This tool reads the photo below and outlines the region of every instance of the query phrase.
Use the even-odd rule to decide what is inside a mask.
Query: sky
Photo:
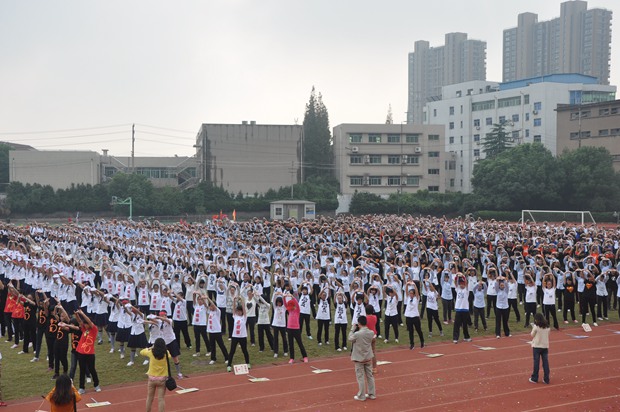
[[[407,119],[407,60],[416,40],[428,40],[432,46],[443,46],[445,32],[466,32],[471,39],[487,41],[487,80],[501,81],[502,31],[517,25],[517,14],[524,12],[538,13],[539,22],[560,16],[560,0],[438,0],[429,2],[416,0],[203,0],[2,0],[0,4],[0,140],[30,145],[40,150],[108,150],[114,157],[131,155],[131,127],[135,124],[135,156],[190,156],[195,154],[195,136],[202,123],[236,123],[253,120],[260,124],[301,124],[313,85],[322,96],[333,127],[342,123],[384,123],[390,104],[395,124]],[[612,30],[611,85],[620,83],[620,33],[614,23],[620,16],[620,0],[590,0],[587,7],[613,10]]]

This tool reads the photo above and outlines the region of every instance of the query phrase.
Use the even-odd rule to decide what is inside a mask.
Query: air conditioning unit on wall
[[[422,148],[420,147],[415,147],[414,151],[416,152],[414,153],[420,153],[422,152]]]
[[[357,147],[352,147],[351,149],[352,153],[357,153],[359,152],[359,148]]]

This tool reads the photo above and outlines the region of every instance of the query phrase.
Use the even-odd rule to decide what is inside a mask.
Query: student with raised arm
[[[78,354],[78,361],[80,369],[79,382],[79,393],[81,394],[85,393],[85,385],[86,371],[90,372],[96,393],[101,391],[100,384],[95,364],[96,363],[95,352],[95,342],[98,332],[97,328],[85,313],[78,309],[75,313],[76,320],[77,320],[82,333],[80,337],[76,351]]]
[[[209,337],[208,341],[211,346],[207,349],[210,353],[211,359],[209,363],[211,365],[215,364],[217,360],[216,351],[216,342],[220,349],[226,362],[229,356],[228,351],[223,341],[222,334],[221,315],[221,311],[214,302],[205,295],[202,296],[208,305],[207,320],[207,330]]]
[[[385,285],[384,287],[385,303],[386,301],[384,320],[385,318],[385,338],[384,343],[389,343],[390,326],[393,328],[395,337],[395,343],[399,343],[398,316],[398,311],[397,307],[398,299],[395,291],[389,286]]]
[[[501,329],[503,326],[504,334],[507,338],[511,336],[508,322],[509,316],[508,287],[506,278],[499,276],[495,280],[494,285],[496,298],[495,303],[495,311],[496,315],[495,324],[495,330],[496,338],[500,339],[501,333]],[[490,281],[488,285],[492,285]]]
[[[544,275],[542,280],[543,284],[543,311],[548,323],[551,315],[553,318],[553,325],[555,329],[559,330],[559,327],[557,319],[555,302],[556,290],[556,282],[555,277],[552,273],[548,273]]]
[[[469,305],[468,298],[467,281],[462,273],[458,273],[455,280],[456,288],[455,311],[455,320],[453,332],[453,341],[456,345],[460,337],[460,329],[463,328],[463,334],[465,342],[470,342],[471,340],[468,329],[468,325],[470,321],[469,314]]]
[[[286,331],[287,331],[288,342],[290,357],[289,364],[294,363],[295,351],[295,342],[299,347],[304,364],[308,362],[308,357],[305,348],[301,339],[301,331],[299,319],[300,317],[300,309],[299,304],[293,295],[287,292],[283,297],[288,314],[287,325]]]
[[[347,312],[346,308],[347,304],[347,299],[346,295],[342,292],[338,292],[334,300],[334,316],[335,338],[335,349],[339,352],[347,349],[346,344],[346,329],[348,325]]]
[[[200,291],[194,291],[194,313],[192,323],[194,331],[195,345],[195,353],[191,356],[196,357],[200,356],[201,348],[201,338],[204,342],[205,346],[205,351],[208,357],[210,355],[209,350],[211,346],[207,334],[207,321],[208,317],[207,312],[208,308],[204,296]],[[222,318],[220,315],[220,322]]]
[[[300,327],[303,331],[305,325],[306,334],[308,339],[311,340],[313,339],[311,333],[310,325],[310,321],[312,310],[311,305],[312,307],[310,292],[312,285],[308,283],[304,282],[299,286],[299,295],[300,317]]]
[[[414,327],[420,339],[420,347],[424,349],[424,337],[421,328],[421,324],[418,303],[419,305],[419,294],[416,286],[414,282],[410,280],[406,285],[405,310],[404,314],[410,343],[410,350],[413,350],[415,346],[414,339]]]
[[[232,365],[237,346],[240,346],[244,356],[245,363],[251,368],[249,354],[247,348],[247,330],[246,326],[247,320],[247,314],[243,299],[239,296],[235,296],[233,299],[233,329],[231,339],[231,348],[229,352],[227,371],[232,372]]]
[[[439,294],[435,288],[432,282],[428,279],[424,279],[422,285],[426,292],[426,310],[429,333],[429,338],[432,338],[433,328],[433,321],[437,324],[440,334],[440,336],[444,336],[442,326],[439,318],[438,303]]]
[[[577,290],[575,277],[572,272],[567,271],[565,274],[565,283],[563,293],[563,319],[565,324],[569,323],[568,321],[567,314],[570,310],[572,320],[574,323],[578,323],[575,314],[575,303]]]
[[[487,325],[485,313],[485,300],[487,285],[484,281],[480,280],[474,289],[473,293],[474,295],[473,305],[474,309],[474,327],[476,332],[478,332],[479,326],[479,318],[481,321],[485,332],[487,329]]]

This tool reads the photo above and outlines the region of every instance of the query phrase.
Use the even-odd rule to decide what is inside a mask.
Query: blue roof
[[[576,83],[583,84],[598,84],[598,79],[592,76],[575,73],[568,73],[566,74],[554,74],[529,78],[502,83],[499,84],[499,90],[506,90],[526,87],[529,85],[535,83],[544,83],[542,82],[572,84]]]

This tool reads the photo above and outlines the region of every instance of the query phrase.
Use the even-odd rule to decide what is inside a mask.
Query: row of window
[[[177,169],[174,167],[169,168],[163,167],[136,167],[135,172],[136,174],[143,175],[149,178],[156,179],[162,179],[177,178]],[[111,167],[105,167],[104,172],[105,176],[111,177],[118,172],[118,169]],[[196,168],[186,168],[185,172],[194,178],[196,175]]]
[[[388,186],[411,186],[418,187],[420,184],[420,176],[389,176],[385,177],[379,176],[350,176],[350,186],[383,186],[384,180]],[[439,186],[429,186],[428,190],[432,192],[439,192]],[[437,174],[439,174],[438,169],[432,169],[437,170]]]
[[[349,155],[349,164],[383,164],[383,156],[387,156],[387,164],[419,164],[420,155],[388,155],[373,154],[369,155]],[[437,151],[432,151],[427,153],[429,158],[439,158],[441,152]]]
[[[583,111],[572,112],[570,116],[570,120],[577,120],[581,118],[588,118],[593,116],[592,111],[590,110],[581,110]],[[613,107],[611,108],[603,108],[598,110],[598,116],[602,116],[617,115],[620,113],[620,107]]]
[[[598,130],[598,135],[593,136],[591,131],[572,132],[570,134],[570,139],[588,138],[593,137],[620,136],[620,128],[613,128],[611,129],[602,129]]]
[[[383,143],[383,135],[378,133],[369,133],[367,137],[367,143]],[[404,143],[411,143],[416,144],[420,142],[421,134],[404,134]],[[360,133],[350,133],[349,136],[349,143],[363,143],[363,135]],[[403,140],[401,134],[387,134],[387,143],[401,143]],[[439,141],[439,135],[429,134],[428,137],[428,141]]]

